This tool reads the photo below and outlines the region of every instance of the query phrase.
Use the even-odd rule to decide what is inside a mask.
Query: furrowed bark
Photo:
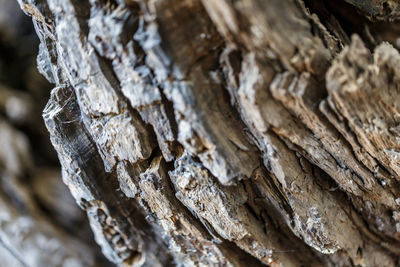
[[[35,63],[38,40],[30,19],[21,11],[17,2],[5,0],[0,0],[0,158],[0,266],[111,266],[96,245],[85,214],[79,209],[62,180],[56,153],[52,148],[41,114],[51,88],[47,81],[37,71]]]
[[[153,266],[175,265],[230,266],[262,265],[279,266],[395,266],[399,264],[400,247],[399,142],[399,95],[397,86],[400,57],[398,50],[387,42],[378,45],[379,41],[393,41],[398,18],[398,4],[394,1],[339,1],[337,5],[329,1],[273,0],[178,0],[131,1],[19,0],[21,8],[32,17],[41,42],[38,60],[39,69],[55,86],[43,115],[63,169],[63,179],[80,207],[86,211],[97,242],[108,259],[117,264],[131,266],[138,264]],[[358,11],[365,27],[353,26],[347,9]],[[380,20],[393,20],[391,28],[383,34],[374,35],[383,24]]]

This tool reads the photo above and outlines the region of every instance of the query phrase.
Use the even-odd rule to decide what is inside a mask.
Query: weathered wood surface
[[[51,87],[36,69],[35,62],[38,41],[30,20],[20,9],[18,3],[10,0],[0,0],[0,189],[0,266],[9,267],[27,266],[31,267],[54,266],[110,266],[109,262],[104,258],[93,240],[93,236],[85,215],[79,208],[62,181],[56,154],[52,147],[44,124],[41,117],[41,111],[46,103]]]
[[[343,1],[259,0],[173,0],[131,1],[19,0],[21,8],[31,16],[41,42],[37,65],[42,74],[55,85],[43,116],[63,169],[63,179],[80,207],[86,211],[97,242],[108,259],[115,263],[128,266],[139,264],[150,266],[184,265],[227,266],[269,265],[274,266],[398,266],[400,251],[400,125],[400,56],[396,47],[399,5],[396,1]],[[361,20],[362,26],[356,25],[350,11]],[[385,23],[392,21],[385,31],[379,31]]]

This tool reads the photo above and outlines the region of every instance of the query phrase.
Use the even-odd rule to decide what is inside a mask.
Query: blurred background
[[[52,87],[36,70],[36,57],[39,43],[30,18],[21,12],[16,0],[0,0],[0,266],[110,266],[101,253],[99,248],[95,243],[85,215],[76,205],[67,188],[62,182],[57,156],[52,147],[41,116]]]

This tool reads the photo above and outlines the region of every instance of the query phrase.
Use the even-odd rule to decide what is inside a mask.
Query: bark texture
[[[218,0],[19,0],[21,8],[31,16],[41,42],[38,58],[39,71],[56,86],[42,115],[62,166],[63,179],[80,207],[87,213],[96,241],[109,261],[122,265],[166,266],[171,265],[198,266],[398,266],[400,251],[400,56],[398,51],[399,5],[398,1]]]
[[[77,266],[110,266],[111,264],[104,258],[93,240],[93,236],[85,215],[76,205],[67,188],[62,182],[56,154],[52,147],[45,127],[41,117],[41,111],[46,103],[51,87],[38,72],[34,63],[36,57],[38,41],[30,20],[20,9],[17,2],[10,0],[0,0],[0,266],[8,267]]]

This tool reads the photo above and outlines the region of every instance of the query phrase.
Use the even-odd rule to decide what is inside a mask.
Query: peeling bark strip
[[[43,115],[63,168],[63,178],[81,208],[87,212],[96,240],[109,260],[122,265],[166,266],[170,264],[190,266],[384,266],[398,266],[400,253],[400,89],[400,54],[390,43],[383,43],[370,51],[376,42],[370,29],[377,28],[376,22],[365,20],[365,27],[355,34],[345,9],[352,6],[340,1],[334,4],[324,1],[316,5],[300,0],[177,0],[131,1],[19,0],[22,9],[32,17],[41,42],[38,60],[39,69],[48,80],[56,84]],[[397,1],[349,1],[356,11],[372,19],[397,21],[399,10]]]

